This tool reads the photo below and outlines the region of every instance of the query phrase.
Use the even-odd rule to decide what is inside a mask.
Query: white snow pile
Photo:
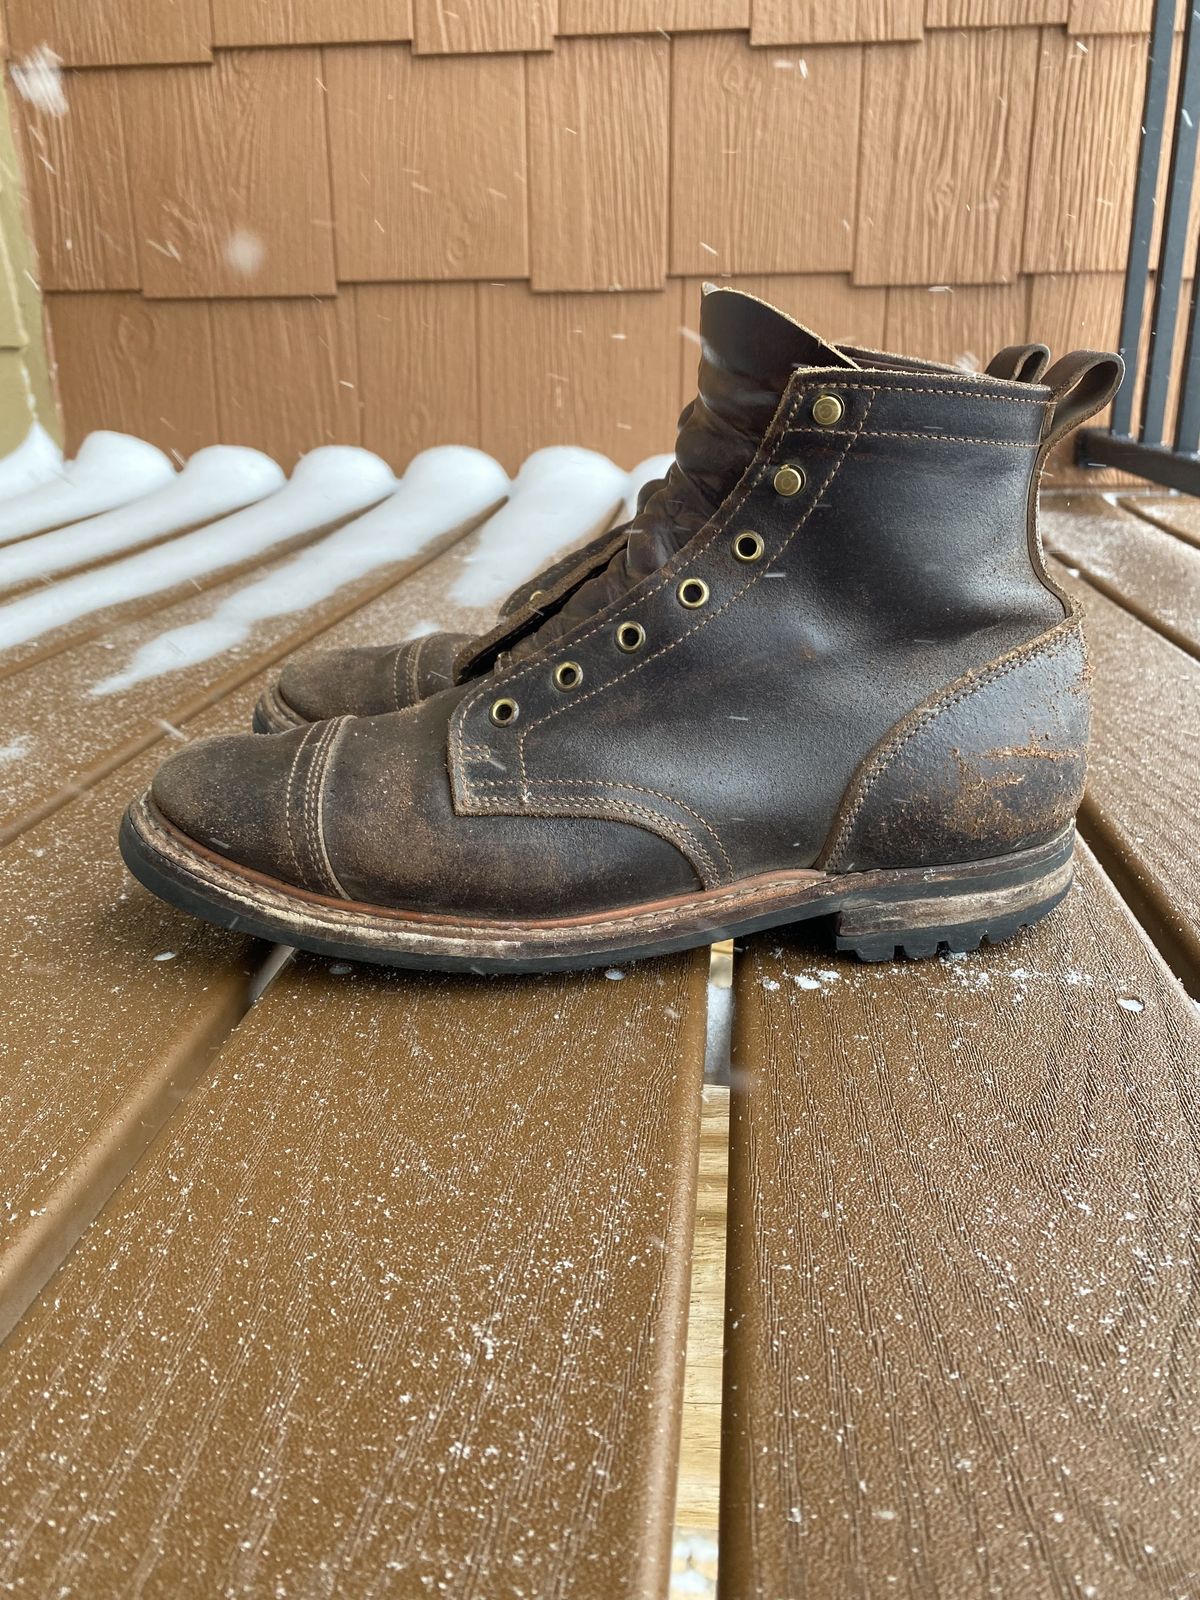
[[[258,501],[282,487],[287,475],[267,456],[250,448],[215,446],[198,451],[175,478],[133,503],[57,530],[44,533],[0,549],[0,589],[82,565],[203,524]]]
[[[0,507],[0,545],[125,505],[172,480],[176,471],[168,457],[153,445],[128,435],[102,431],[88,435],[74,460],[61,467],[57,476],[23,492]]]
[[[556,446],[537,451],[524,462],[515,480],[509,502],[490,520],[449,591],[449,598],[458,604],[482,607],[493,606],[568,547],[598,532],[605,522],[618,516],[630,488],[630,477],[602,454],[576,447]]]
[[[665,477],[674,460],[673,454],[661,454],[646,459],[637,465],[628,476],[628,484],[622,514],[623,520],[629,520],[636,516],[638,496],[643,486],[650,481]]]
[[[0,460],[0,502],[4,502],[62,476],[63,466],[62,451],[40,423],[34,422],[20,446]]]
[[[273,546],[339,522],[375,504],[395,489],[396,479],[382,459],[357,447],[327,446],[302,457],[286,485],[260,502],[176,539],[20,597],[0,607],[0,649],[11,648],[52,629],[118,603],[151,595],[229,566],[239,564]]]
[[[210,616],[145,643],[126,668],[94,686],[93,695],[105,695],[217,655],[242,641],[260,621],[304,610],[375,569],[404,561],[432,542],[497,505],[508,494],[509,482],[500,464],[482,452],[468,447],[448,446],[425,451],[413,460],[395,492],[375,509],[296,555],[293,559],[225,599]]]

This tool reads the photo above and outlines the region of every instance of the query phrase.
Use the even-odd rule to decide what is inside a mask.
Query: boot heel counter
[[[944,865],[1002,855],[1054,838],[1074,817],[1083,795],[1090,719],[1090,671],[1080,616],[1075,613],[1053,631],[964,677],[910,713],[864,761],[843,800],[818,865],[829,871]]]

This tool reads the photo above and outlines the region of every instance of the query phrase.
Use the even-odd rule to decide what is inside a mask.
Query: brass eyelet
[[[554,670],[553,676],[555,685],[559,690],[568,691],[578,688],[583,680],[583,672],[579,664],[573,661],[565,661],[558,664]]]
[[[757,562],[762,556],[766,547],[763,538],[757,532],[745,531],[735,536],[732,545],[732,553],[738,561],[748,563]]]
[[[834,427],[844,416],[844,404],[841,398],[835,394],[821,394],[814,402],[812,409],[813,420],[819,425],[825,427]]]
[[[681,605],[688,609],[697,609],[706,604],[710,597],[709,585],[699,578],[690,577],[682,580],[677,587],[677,597]]]
[[[801,467],[789,463],[782,466],[775,473],[773,483],[776,493],[785,498],[793,497],[802,491],[806,482],[806,475]]]
[[[489,714],[491,722],[498,727],[506,727],[516,722],[519,716],[519,705],[513,698],[501,697],[494,701],[490,708]]]
[[[619,649],[626,653],[634,653],[640,649],[645,642],[646,636],[645,630],[639,623],[626,621],[618,625],[616,632],[616,642]]]

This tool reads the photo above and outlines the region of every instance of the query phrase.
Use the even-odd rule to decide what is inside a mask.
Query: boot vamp
[[[452,681],[452,662],[469,637],[463,634],[437,632],[389,646],[347,648],[319,651],[287,663],[279,679],[279,692],[288,705],[309,723],[341,715],[375,715],[402,709],[448,686]]]
[[[620,907],[649,898],[695,891],[697,874],[671,843],[635,825],[584,817],[556,818],[457,815],[453,806],[446,758],[449,717],[464,691],[456,690],[434,697],[404,714],[348,722],[331,763],[323,795],[324,839],[347,897],[372,904],[504,917],[551,917]]]
[[[673,844],[635,825],[587,818],[463,817],[453,811],[446,760],[448,717],[464,691],[452,689],[404,712],[317,724],[266,739],[250,735],[196,741],[161,766],[150,793],[159,812],[184,835],[229,861],[290,886],[372,906],[496,917],[554,917],[695,891],[698,876]]]

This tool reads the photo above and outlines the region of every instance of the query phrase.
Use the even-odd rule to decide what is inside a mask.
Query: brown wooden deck
[[[698,954],[605,973],[517,980],[416,977],[280,955],[178,917],[130,883],[114,848],[121,808],[175,741],[246,724],[254,697],[285,655],[302,644],[397,637],[422,625],[479,626],[490,612],[451,596],[488,536],[478,519],[298,612],[259,620],[231,650],[97,698],[91,690],[151,638],[198,620],[295,547],[55,627],[0,655],[0,892],[6,977],[0,1081],[0,1589],[24,1596],[654,1596],[674,1563],[680,1595],[710,1593],[718,1519],[726,1596],[1173,1597],[1194,1593],[1200,1566],[1200,1353],[1195,1294],[1200,1192],[1200,829],[1195,801],[1200,710],[1200,510],[1167,495],[1050,497],[1045,538],[1066,581],[1087,603],[1096,676],[1095,745],[1076,892],[1039,930],[979,956],[870,968],[831,956],[815,937],[763,936],[736,953],[729,1233],[725,1234],[727,1088],[703,1081],[706,960]]]

